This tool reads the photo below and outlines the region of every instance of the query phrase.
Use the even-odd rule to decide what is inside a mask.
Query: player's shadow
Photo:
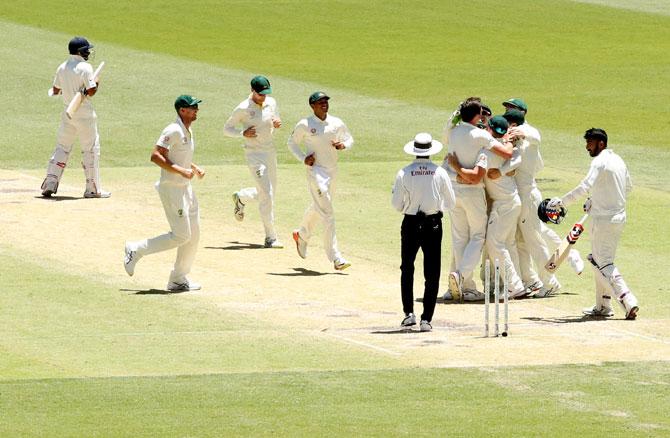
[[[302,276],[307,277],[314,276],[337,275],[348,275],[341,272],[323,272],[315,271],[303,268],[292,268],[294,272],[274,273],[266,273],[269,275],[279,276],[296,277]]]
[[[456,305],[471,305],[482,304],[485,302],[483,301],[473,301],[475,302],[469,301],[459,302],[452,300],[445,300],[441,297],[437,296],[439,297],[436,300],[436,304]],[[415,297],[415,302],[419,303],[423,303],[423,297],[417,297],[416,299]]]
[[[413,330],[409,328],[405,329],[399,329],[393,328],[395,329],[383,330],[376,330],[369,332],[372,334],[381,334],[385,335],[402,334],[413,334],[422,333],[418,329]]]
[[[585,315],[580,315],[578,316],[552,317],[522,317],[519,319],[535,322],[548,323],[559,324],[582,323],[603,320],[612,318],[598,317],[593,317]]]
[[[120,289],[120,291],[125,292],[134,292],[134,295],[170,295],[183,293],[188,291],[170,291],[162,289],[145,289],[143,290],[139,289]]]
[[[60,196],[52,195],[51,197],[35,196],[36,199],[41,199],[47,201],[54,202],[65,201],[69,201],[85,199],[82,195],[82,197],[64,196]]]
[[[260,244],[249,243],[243,242],[234,241],[232,242],[227,242],[232,245],[216,247],[210,246],[206,246],[205,249],[233,250],[259,249],[264,249],[265,247],[264,245]]]

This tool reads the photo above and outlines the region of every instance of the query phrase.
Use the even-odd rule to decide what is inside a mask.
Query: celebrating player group
[[[545,297],[557,294],[561,286],[554,273],[564,259],[579,276],[585,265],[574,245],[588,217],[592,251],[586,257],[596,276],[595,305],[583,311],[588,317],[613,317],[612,297],[622,305],[626,319],[635,319],[640,307],[614,263],[618,241],[626,221],[626,197],[632,186],[628,171],[622,158],[607,148],[607,132],[594,127],[585,132],[586,150],[594,158],[588,173],[578,186],[563,196],[543,199],[535,178],[543,168],[540,132],[526,121],[528,107],[522,99],[512,98],[502,103],[500,116],[474,96],[461,102],[448,120],[441,143],[427,133],[419,133],[403,149],[416,159],[398,172],[393,189],[392,206],[404,215],[401,232],[401,292],[404,315],[402,328],[418,324],[413,307],[414,262],[419,249],[423,250],[425,285],[420,331],[430,331],[440,284],[441,268],[442,217],[449,216],[452,249],[445,301],[479,301],[492,292],[477,286],[474,273],[479,269],[480,285],[492,283],[484,279],[483,260],[499,261],[509,298]],[[171,231],[149,239],[126,242],[124,266],[130,276],[143,256],[177,247],[177,257],[166,288],[171,291],[197,290],[201,286],[188,278],[196,253],[200,235],[198,202],[190,182],[193,177],[203,178],[206,172],[192,161],[196,144],[191,125],[197,120],[201,100],[189,95],[180,95],[173,104],[178,117],[163,130],[154,146],[150,160],[162,169],[157,187]],[[329,95],[317,90],[306,99],[313,113],[296,124],[286,146],[295,158],[305,165],[310,202],[300,226],[291,233],[299,256],[305,259],[309,242],[319,221],[324,225],[323,244],[328,260],[338,272],[351,266],[339,250],[335,229],[334,198],[339,154],[352,148],[354,140],[344,121],[329,114]],[[68,45],[70,56],[58,69],[49,95],[63,95],[64,107],[56,144],[41,190],[44,198],[55,195],[76,136],[80,138],[86,181],[85,198],[108,198],[111,194],[101,189],[99,170],[100,146],[96,115],[90,100],[98,91],[101,65],[95,72],[88,60],[93,46],[83,37],[75,37]],[[263,75],[251,79],[249,96],[234,109],[223,129],[225,136],[241,138],[254,186],[240,189],[232,195],[234,217],[242,222],[248,202],[257,202],[264,229],[266,248],[283,248],[274,226],[274,203],[277,181],[277,162],[273,134],[283,126],[269,79]],[[566,205],[583,200],[585,214],[564,240],[546,224],[560,222],[566,214]],[[446,153],[440,167],[429,159],[445,147]]]

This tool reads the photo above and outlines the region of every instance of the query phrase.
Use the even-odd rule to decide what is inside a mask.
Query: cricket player
[[[400,170],[397,174],[392,194],[392,204],[396,210],[404,214],[401,231],[401,297],[405,316],[401,323],[401,327],[410,327],[416,324],[413,306],[414,264],[419,248],[423,251],[425,284],[423,300],[423,311],[420,322],[420,332],[432,331],[432,321],[438,292],[441,266],[442,219],[444,210],[455,207],[455,198],[449,177],[445,170],[431,161],[430,156],[439,153],[443,146],[440,142],[433,140],[429,133],[420,133],[403,147],[405,152],[416,157],[412,163]]]
[[[536,181],[536,175],[543,169],[544,165],[540,150],[541,136],[538,130],[526,121],[527,105],[522,99],[512,98],[502,103],[507,110],[503,116],[510,124],[510,135],[519,139],[517,145],[521,155],[521,164],[516,170],[514,178],[516,182],[522,204],[517,233],[517,245],[519,269],[523,281],[528,290],[527,293],[539,298],[557,294],[561,286],[556,277],[542,268],[551,255],[548,242],[554,247],[560,245],[562,239],[552,230],[539,220],[537,213],[537,209],[543,198]],[[568,261],[578,275],[583,271],[584,264],[577,250],[572,248],[568,256]],[[537,269],[533,269],[533,261]]]
[[[278,240],[274,225],[274,199],[277,182],[277,166],[276,151],[273,141],[273,130],[281,127],[281,121],[275,99],[268,95],[272,93],[270,82],[265,76],[257,76],[251,79],[251,94],[234,109],[232,114],[224,125],[224,134],[229,137],[243,137],[245,154],[250,172],[255,182],[255,187],[243,188],[233,194],[234,212],[235,218],[239,221],[244,220],[244,207],[248,202],[257,200],[259,204],[259,211],[264,226],[265,236],[264,247],[269,248],[283,248],[283,244]]]
[[[158,139],[151,156],[151,161],[161,168],[160,180],[156,185],[171,231],[153,238],[132,242],[126,242],[124,266],[128,275],[132,276],[136,265],[140,258],[149,254],[177,248],[177,257],[167,285],[167,291],[182,291],[199,290],[201,286],[187,278],[194,261],[200,234],[198,202],[191,185],[191,179],[195,176],[202,179],[206,172],[192,161],[195,145],[191,124],[196,120],[201,100],[189,95],[181,95],[173,103],[178,116],[176,120],[165,128]]]
[[[324,248],[329,261],[333,263],[335,270],[341,271],[352,265],[343,258],[338,248],[336,235],[333,202],[334,191],[336,185],[338,152],[353,148],[354,140],[345,124],[340,119],[329,114],[329,97],[325,92],[318,91],[309,96],[308,102],[314,114],[299,121],[288,140],[288,148],[296,158],[307,166],[307,178],[308,188],[312,198],[312,202],[305,212],[300,228],[293,231],[293,236],[299,256],[306,259],[308,243],[319,219],[324,223]],[[301,145],[305,148],[303,152]]]
[[[470,297],[469,301],[483,299],[484,295],[477,290],[473,278],[473,271],[480,259],[485,240],[487,223],[487,209],[483,179],[488,167],[487,153],[489,149],[506,160],[512,157],[512,143],[506,138],[503,143],[492,137],[490,133],[477,127],[486,115],[481,102],[472,100],[464,103],[460,112],[462,121],[449,132],[448,141],[449,152],[443,164],[448,173],[455,193],[456,203],[454,209],[450,210],[452,245],[456,269],[449,274],[449,295],[456,301]]]
[[[588,173],[579,185],[559,199],[552,200],[548,205],[554,207],[568,205],[589,194],[589,198],[583,208],[591,216],[591,238],[592,252],[588,258],[594,270],[596,285],[596,305],[583,311],[586,315],[600,317],[612,317],[614,313],[611,303],[612,293],[623,307],[626,319],[634,321],[639,310],[638,301],[627,285],[614,262],[617,246],[626,221],[626,197],[632,188],[632,184],[626,164],[619,155],[607,148],[608,137],[605,130],[598,128],[591,128],[585,132],[586,149],[593,159]]]
[[[525,288],[516,270],[513,259],[517,259],[515,238],[518,219],[521,211],[521,202],[514,177],[515,170],[521,165],[521,159],[519,149],[514,146],[512,156],[508,161],[488,150],[488,169],[484,179],[486,191],[492,201],[488,221],[486,236],[486,248],[488,256],[492,261],[492,266],[497,258],[508,282],[509,292],[509,298],[517,298],[525,295]],[[507,133],[509,125],[506,119],[501,116],[494,116],[488,120],[487,127],[488,132],[496,139],[502,140]]]
[[[82,164],[86,180],[84,198],[109,198],[111,194],[101,189],[99,171],[100,145],[97,124],[97,116],[90,99],[96,94],[99,85],[93,76],[93,68],[88,61],[93,45],[89,43],[87,39],[82,37],[75,37],[68,43],[69,58],[58,67],[50,94],[55,95],[62,94],[64,106],[61,115],[61,120],[57,135],[56,147],[48,164],[46,176],[41,186],[42,196],[47,198],[57,193],[59,183],[68,161],[73,144],[78,136],[82,152]],[[87,97],[70,120],[65,111],[72,99],[82,91]]]

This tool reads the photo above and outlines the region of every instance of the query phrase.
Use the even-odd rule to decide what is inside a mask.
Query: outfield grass
[[[277,221],[283,236],[297,223],[307,202],[303,170],[283,145],[297,119],[310,113],[305,98],[317,88],[333,95],[331,111],[346,121],[358,143],[342,157],[336,209],[341,248],[358,259],[387,268],[398,265],[400,216],[388,204],[395,171],[409,161],[400,147],[422,129],[438,136],[453,107],[465,96],[479,94],[499,112],[501,100],[519,94],[530,104],[529,120],[542,131],[546,167],[540,183],[546,196],[563,194],[583,177],[590,161],[580,136],[587,127],[602,126],[610,132],[611,146],[628,162],[636,186],[629,203],[629,219],[616,262],[642,301],[642,318],[664,320],[670,313],[666,217],[670,204],[668,166],[669,71],[670,17],[638,0],[626,3],[629,10],[563,1],[502,2],[467,5],[460,2],[343,1],[221,2],[92,2],[80,13],[91,18],[72,23],[82,4],[66,0],[55,11],[50,1],[14,1],[0,9],[2,88],[9,106],[1,168],[18,169],[40,179],[53,146],[61,103],[45,96],[56,67],[65,57],[66,42],[75,34],[86,34],[99,48],[95,62],[108,61],[95,103],[101,122],[103,183],[126,190],[129,184],[156,202],[151,183],[159,172],[147,159],[160,130],[174,117],[171,102],[184,91],[205,99],[195,130],[198,143],[196,159],[208,166],[208,177],[196,186],[205,214],[230,220],[228,193],[250,182],[239,141],[222,137],[222,127],[231,109],[246,96],[250,76],[260,73],[270,76],[285,124],[276,136],[281,166]],[[239,314],[220,311],[205,299],[176,295],[118,293],[125,285],[112,277],[78,274],[76,265],[55,262],[52,254],[21,254],[5,243],[0,239],[0,278],[6,286],[0,294],[0,435],[70,436],[393,435],[665,436],[670,429],[666,412],[670,406],[667,362],[474,369],[409,368],[399,359]],[[592,274],[587,270],[581,278],[561,276],[567,294],[553,305],[575,310],[591,300]],[[83,186],[76,148],[63,184]],[[445,243],[443,267],[449,264],[449,244]],[[113,236],[115,248],[130,236]],[[260,226],[254,210],[247,221]],[[578,244],[588,249],[588,232]]]

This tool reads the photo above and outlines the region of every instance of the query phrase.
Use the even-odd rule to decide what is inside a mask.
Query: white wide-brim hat
[[[407,143],[404,147],[404,151],[408,154],[416,156],[429,156],[440,152],[443,148],[443,144],[438,141],[432,139],[432,136],[428,133],[420,133],[415,136],[414,140]]]

